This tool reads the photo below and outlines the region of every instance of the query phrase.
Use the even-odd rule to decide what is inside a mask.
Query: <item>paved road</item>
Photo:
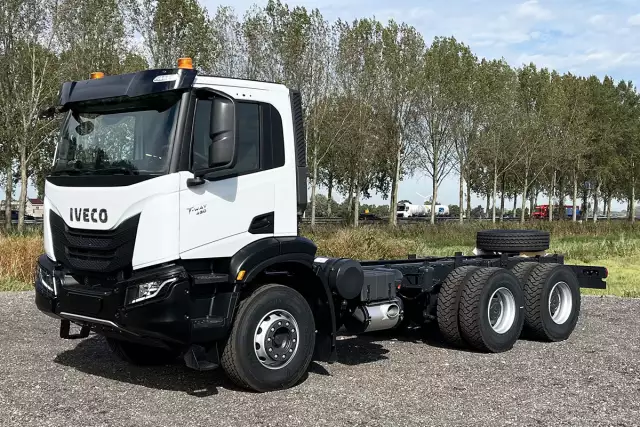
[[[339,362],[332,364],[314,364],[306,380],[294,389],[267,394],[256,394],[237,390],[219,373],[191,371],[179,364],[161,368],[136,368],[125,365],[111,356],[103,340],[93,335],[82,341],[60,341],[56,323],[37,311],[32,303],[33,293],[0,293],[0,425],[31,426],[217,426],[300,426],[503,425],[606,425],[625,426],[640,425],[640,300],[588,297],[583,299],[583,315],[574,335],[567,342],[550,344],[520,341],[512,351],[497,355],[472,353],[445,348],[436,341],[420,342],[416,337],[390,341],[347,337],[339,341]]]

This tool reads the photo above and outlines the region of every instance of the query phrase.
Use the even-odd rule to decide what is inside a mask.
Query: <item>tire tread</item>
[[[489,251],[506,252],[534,252],[547,250],[550,246],[550,235],[548,232],[539,230],[529,230],[525,231],[515,230],[484,230],[478,232],[476,236],[476,246],[480,249]]]
[[[247,311],[251,309],[253,301],[265,293],[273,291],[275,289],[283,289],[292,290],[290,287],[276,283],[261,285],[238,303],[238,307],[230,333],[221,355],[221,365],[229,379],[239,387],[260,392],[263,391],[272,390],[272,386],[267,387],[257,386],[247,376],[248,372],[245,372],[240,363],[242,357],[246,357],[246,354],[242,353],[240,347],[237,343],[242,340],[238,339],[246,332],[241,329],[238,321],[251,313]],[[307,366],[314,353],[311,351],[305,363]],[[280,384],[280,386],[288,386],[291,384]],[[304,298],[300,296],[306,305]],[[316,328],[312,322],[312,328]],[[313,322],[313,315],[310,320]]]
[[[500,267],[488,267],[480,269],[470,276],[466,283],[461,296],[459,311],[459,318],[462,335],[465,341],[474,348],[485,351],[489,350],[482,337],[481,326],[478,320],[479,316],[481,294],[485,284],[491,275],[500,270]]]
[[[554,263],[544,263],[537,266],[530,273],[524,287],[525,301],[525,321],[524,330],[527,336],[539,340],[549,340],[543,324],[541,307],[542,301],[542,294],[544,290],[544,284],[548,277],[556,267],[560,266],[560,264]]]
[[[463,347],[465,344],[461,334],[459,322],[459,312],[460,300],[465,281],[468,276],[480,268],[479,266],[464,266],[455,269],[446,277],[442,284],[438,295],[437,310],[437,320],[440,331],[444,338],[448,343],[457,347]]]

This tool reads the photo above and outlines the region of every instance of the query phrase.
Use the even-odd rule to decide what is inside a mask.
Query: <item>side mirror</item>
[[[235,105],[231,99],[216,96],[212,101],[212,105],[210,125],[210,135],[212,142],[209,148],[209,168],[231,168],[235,165],[236,159],[236,128]]]

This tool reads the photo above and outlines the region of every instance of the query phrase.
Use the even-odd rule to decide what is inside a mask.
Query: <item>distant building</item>
[[[25,215],[30,216],[34,218],[43,218],[44,212],[44,204],[42,200],[37,198],[31,198],[27,199],[25,211]],[[12,200],[11,207],[12,211],[18,211],[19,207],[18,201]],[[0,212],[4,213],[6,203],[5,199],[0,202]]]
[[[43,218],[44,214],[44,203],[41,199],[36,198],[32,199],[28,199],[26,205],[26,214],[34,217],[35,218]]]

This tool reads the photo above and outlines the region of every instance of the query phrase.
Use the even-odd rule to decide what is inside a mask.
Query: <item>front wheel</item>
[[[276,284],[269,284],[259,288],[241,302],[228,340],[222,353],[221,364],[228,377],[235,383],[241,387],[260,392],[289,388],[297,383],[307,371],[315,346],[315,324],[312,310],[303,296],[292,288]]]

